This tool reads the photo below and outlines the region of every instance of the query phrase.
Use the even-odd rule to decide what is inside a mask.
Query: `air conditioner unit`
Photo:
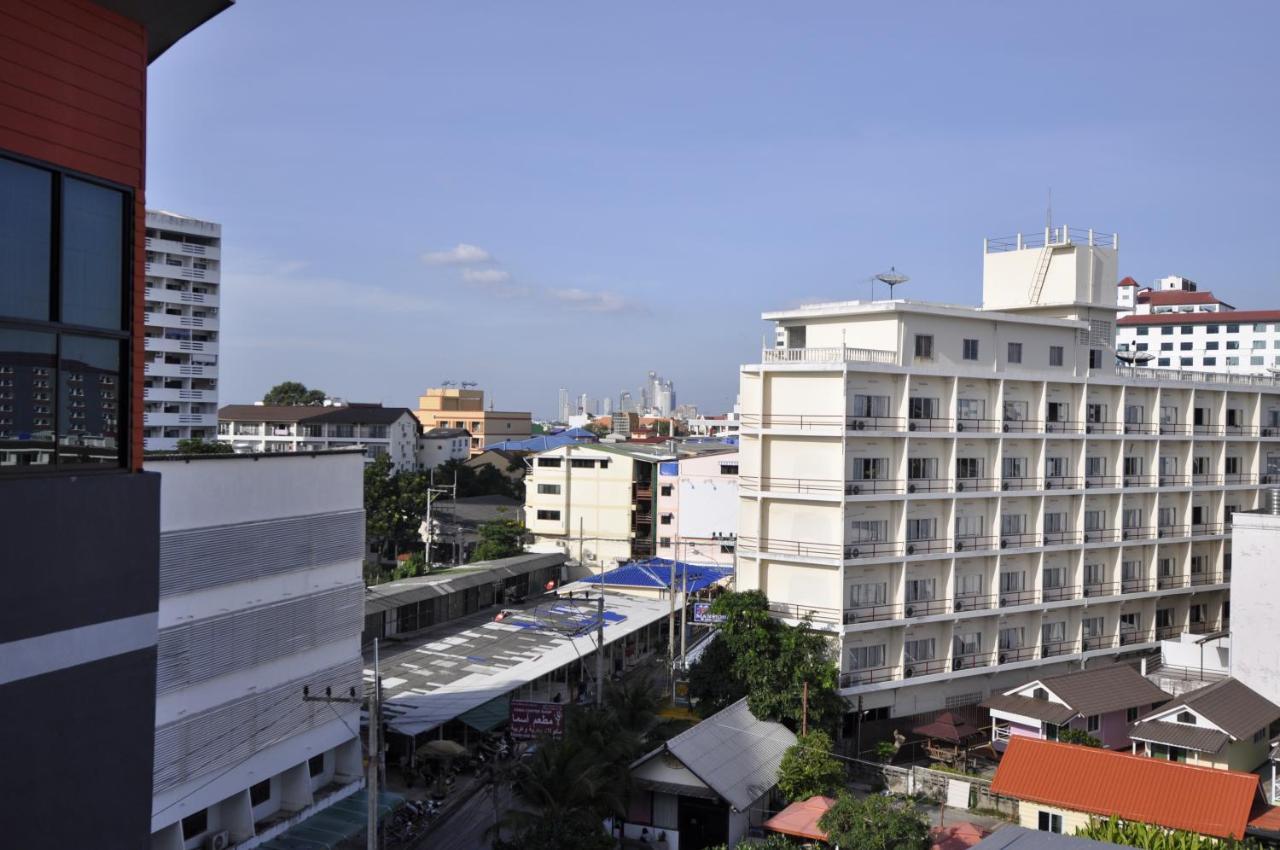
[[[907,493],[915,493],[917,488],[915,484],[909,483],[907,487]]]
[[[915,422],[909,422],[908,426],[908,430],[910,431],[914,431],[918,428]]]
[[[1275,429],[1267,427],[1263,427],[1261,431],[1261,436],[1268,437],[1274,436]]]
[[[957,657],[953,659],[953,669],[958,670],[963,669],[964,661],[963,663],[963,658]]]
[[[1050,490],[1048,489],[1053,489],[1054,485],[1051,479],[1046,478],[1045,483],[1045,489]]]
[[[1002,664],[1006,663],[1007,659],[1007,655],[1001,652],[998,656],[998,664]]]
[[[909,605],[904,608],[904,616],[909,617],[914,616],[914,607]]]
[[[1003,481],[1001,489],[1004,490],[1009,490],[1010,488],[1010,482],[1007,481]]]
[[[850,550],[850,558],[858,558],[860,555],[860,549],[857,547],[855,547]]]
[[[904,670],[904,678],[909,678],[913,677],[914,673],[914,669],[911,667],[906,667]]]
[[[966,427],[964,423],[961,421],[957,422],[956,429],[959,433],[965,431]]]
[[[1007,548],[1009,544],[1007,539],[1000,539],[1000,548],[1002,549]]]
[[[1007,607],[1009,603],[1008,598],[1002,597],[999,600],[999,607]]]
[[[853,425],[855,430],[864,430],[866,425],[865,420],[856,420]]]
[[[1006,423],[1002,427],[1003,432],[1007,433],[1010,432],[1010,425]]]
[[[965,485],[963,481],[957,481],[956,488],[957,492],[963,492],[965,489]]]
[[[850,490],[851,495],[857,495],[861,493],[861,489],[860,485],[851,485]]]
[[[954,547],[956,551],[963,551],[964,547],[964,543],[961,541],[956,541],[955,545]]]
[[[965,603],[961,600],[957,599],[954,604],[954,611],[959,612],[964,610],[964,605]]]
[[[205,845],[208,850],[226,850],[230,845],[230,836],[228,830],[222,830],[211,834],[207,837]]]
[[[1086,424],[1085,431],[1086,434],[1090,434],[1093,433],[1093,424]]]
[[[914,545],[908,544],[906,547],[906,554],[911,555],[915,553],[915,549]]]

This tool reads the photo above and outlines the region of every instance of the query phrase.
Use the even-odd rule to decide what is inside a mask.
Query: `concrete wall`
[[[1231,673],[1234,677],[1269,700],[1280,703],[1280,647],[1275,628],[1275,602],[1280,596],[1280,516],[1236,513],[1234,519],[1232,593]]]
[[[1091,816],[1086,814],[1052,806],[1024,801],[1019,801],[1018,824],[1026,829],[1039,830],[1039,816],[1041,812],[1060,815],[1062,819],[1062,835],[1074,835],[1077,830],[1088,825]]]

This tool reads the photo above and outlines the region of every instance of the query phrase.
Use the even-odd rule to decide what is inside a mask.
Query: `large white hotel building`
[[[221,225],[163,211],[146,210],[145,323],[144,443],[146,451],[173,451],[182,438],[216,439],[217,425],[218,327],[221,256]]]
[[[840,637],[841,692],[869,710],[898,717],[975,702],[991,692],[1101,658],[1154,651],[1161,638],[1225,629],[1229,624],[1230,515],[1256,506],[1260,485],[1280,474],[1280,384],[1270,377],[1132,368],[1115,359],[1117,246],[1114,235],[1062,228],[985,243],[982,308],[896,300],[815,304],[763,316],[777,323],[777,345],[741,371],[739,589],[760,588],[783,619],[807,616]]]

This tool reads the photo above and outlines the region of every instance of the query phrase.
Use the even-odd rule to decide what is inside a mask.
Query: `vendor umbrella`
[[[467,754],[466,748],[454,741],[444,739],[430,740],[418,748],[419,754],[433,758],[453,758],[463,756]]]

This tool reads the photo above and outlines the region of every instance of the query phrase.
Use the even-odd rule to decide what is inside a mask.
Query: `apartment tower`
[[[221,225],[158,210],[147,210],[145,246],[145,370],[143,425],[146,451],[173,451],[179,440],[193,438],[208,441],[216,440],[219,308],[221,257]]]
[[[1032,678],[1153,650],[1161,638],[1228,627],[1231,514],[1254,507],[1280,451],[1280,385],[1270,378],[1140,368],[1118,361],[1115,350],[1117,241],[1113,235],[1062,227],[985,243],[982,308],[900,300],[817,304],[763,316],[778,324],[777,344],[741,371],[742,414],[738,588],[766,591],[777,617],[808,617],[839,639],[840,689],[863,709],[897,717],[968,703]]]

